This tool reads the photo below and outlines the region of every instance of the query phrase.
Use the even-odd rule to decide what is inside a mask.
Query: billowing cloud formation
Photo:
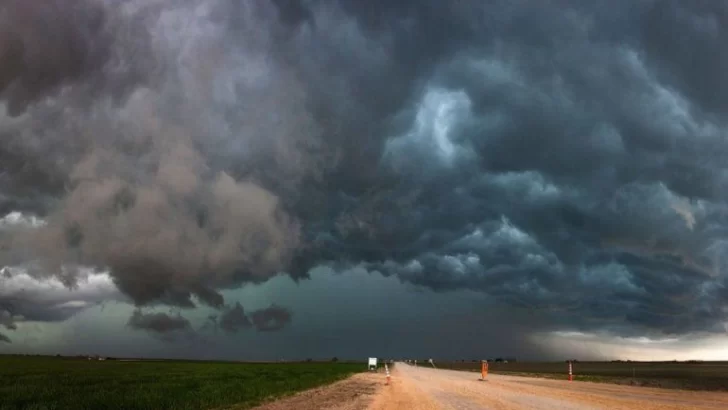
[[[1,333],[0,334],[0,342],[5,343],[12,343],[11,339],[9,338],[5,335]]]
[[[109,35],[114,58],[102,65],[96,90],[124,83],[122,96],[110,89],[96,97],[92,107],[84,104],[91,95],[84,75],[49,97],[29,106],[21,118],[7,121],[8,149],[25,164],[18,170],[8,165],[6,195],[11,195],[19,177],[48,188],[44,194],[56,195],[43,211],[46,224],[6,236],[6,263],[36,262],[40,272],[57,272],[68,266],[91,266],[108,269],[117,287],[140,306],[157,302],[191,308],[193,295],[208,306],[221,307],[224,303],[216,288],[264,280],[284,268],[299,240],[299,227],[284,213],[279,197],[259,181],[268,176],[231,168],[231,163],[245,167],[260,159],[280,164],[281,176],[303,178],[311,167],[305,163],[307,144],[315,148],[316,124],[306,110],[298,81],[282,67],[268,67],[257,40],[251,38],[248,44],[238,44],[217,21],[232,4],[209,2],[171,6],[132,1],[103,5],[104,18],[96,29]],[[6,6],[12,12],[40,15],[43,11],[17,4]],[[45,28],[66,34],[74,22],[65,23]],[[30,123],[43,123],[39,132],[24,132]],[[281,111],[275,118],[261,118],[260,113]],[[131,40],[127,30],[142,30]],[[229,45],[237,48],[234,53],[222,52]],[[79,56],[59,56],[63,61]],[[27,199],[10,200],[17,205]],[[10,85],[22,82],[18,77]]]
[[[361,266],[439,291],[474,289],[502,305],[552,311],[549,326],[630,334],[723,332],[728,306],[725,247],[728,228],[727,109],[728,93],[726,31],[720,28],[728,9],[718,1],[562,2],[559,9],[528,1],[305,1],[277,2],[100,0],[79,2],[45,25],[46,11],[15,0],[2,7],[0,57],[11,63],[0,72],[0,95],[8,114],[0,119],[0,210],[41,216],[45,224],[12,224],[2,230],[3,265],[27,265],[35,279],[54,274],[73,286],[81,265],[107,270],[117,288],[139,306],[158,304],[193,307],[195,300],[221,310],[226,304],[219,291],[245,283],[260,283],[283,271],[299,279],[316,265]],[[250,313],[251,323],[262,330],[287,320],[280,310]],[[41,83],[31,79],[50,71]],[[54,41],[37,42],[38,33]]]
[[[291,322],[292,314],[288,309],[275,305],[268,306],[269,307],[252,312],[250,316],[252,323],[258,331],[265,332],[277,331],[283,328]]]

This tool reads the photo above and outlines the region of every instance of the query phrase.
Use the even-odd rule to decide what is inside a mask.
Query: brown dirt
[[[301,410],[360,410],[367,409],[375,396],[384,386],[386,381],[384,373],[361,373],[330,385],[317,388],[298,393],[292,396],[256,407],[252,410],[288,410],[292,409]]]
[[[258,410],[309,409],[366,410],[429,410],[442,409],[475,410],[479,409],[502,410],[540,409],[551,410],[594,410],[598,409],[621,410],[635,409],[648,410],[675,410],[682,409],[711,410],[728,409],[728,392],[702,392],[653,388],[560,380],[540,379],[525,377],[490,374],[484,382],[477,373],[417,367],[399,363],[393,368],[390,384],[385,386],[386,379],[383,373],[371,373],[359,374],[338,383],[312,390],[256,408]]]
[[[480,374],[410,366],[400,363],[394,368],[393,377],[396,382],[391,390],[382,389],[370,408],[378,410],[397,409],[458,409],[462,410],[481,409],[514,410],[526,409],[581,410],[604,409],[616,410],[625,409],[664,410],[690,409],[711,410],[728,409],[728,393],[713,393],[611,385],[583,382],[573,382],[489,374],[486,381],[479,381]]]
[[[434,410],[441,408],[435,400],[429,397],[426,393],[416,386],[416,383],[408,377],[402,377],[402,374],[395,369],[392,369],[390,383],[380,390],[367,410],[405,409]]]

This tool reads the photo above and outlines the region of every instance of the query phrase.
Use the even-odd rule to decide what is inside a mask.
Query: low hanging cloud
[[[19,327],[15,323],[16,318],[12,315],[6,310],[0,309],[0,326],[2,326],[9,330],[14,330]],[[2,333],[0,333],[0,342],[9,343],[13,343],[10,339]]]
[[[257,310],[251,313],[250,316],[252,323],[259,332],[271,332],[281,330],[292,321],[292,312],[285,308],[276,305],[272,305],[266,308]]]
[[[162,312],[150,313],[146,313],[136,310],[129,319],[127,325],[133,329],[145,331],[163,340],[172,342],[177,340],[181,337],[190,337],[194,336],[190,321],[180,315],[173,316]]]
[[[252,327],[252,323],[244,311],[244,309],[240,303],[236,302],[234,306],[226,310],[220,315],[218,324],[221,329],[228,333],[235,333]]]
[[[231,334],[253,328],[261,332],[269,332],[281,330],[292,321],[292,313],[289,309],[273,304],[266,308],[256,310],[247,315],[242,305],[237,301],[235,304],[225,309],[219,316],[211,317],[210,321],[227,333]]]

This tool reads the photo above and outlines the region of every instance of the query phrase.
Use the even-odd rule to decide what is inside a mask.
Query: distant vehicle
[[[377,369],[377,358],[369,358],[368,361],[368,367],[370,371],[376,371]]]

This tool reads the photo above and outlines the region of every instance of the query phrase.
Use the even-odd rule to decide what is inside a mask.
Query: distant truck
[[[371,371],[377,371],[377,358],[369,358],[368,361],[368,369]]]

